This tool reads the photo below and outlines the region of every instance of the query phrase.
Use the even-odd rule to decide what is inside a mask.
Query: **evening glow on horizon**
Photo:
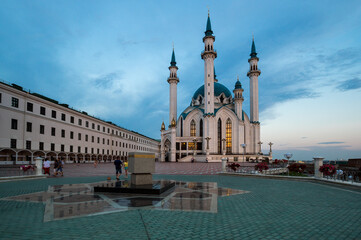
[[[15,1],[1,0],[0,5],[0,79],[10,83],[14,83],[105,120],[156,139],[160,139],[160,129],[163,119],[168,126],[169,104],[169,86],[167,82],[173,42],[178,69],[178,116],[190,103],[193,94],[204,82],[204,63],[200,56],[204,46],[202,40],[206,26],[208,6],[213,30],[216,40],[214,45],[218,55],[215,64],[217,79],[232,92],[238,74],[244,90],[243,108],[249,116],[249,80],[246,75],[249,67],[248,61],[253,33],[259,60],[258,66],[262,72],[259,78],[259,95],[262,150],[268,154],[269,147],[266,143],[273,142],[273,158],[283,158],[284,153],[291,152],[296,160],[311,160],[313,156],[322,156],[328,159],[361,158],[361,1],[327,1],[183,1],[179,2],[157,1]]]

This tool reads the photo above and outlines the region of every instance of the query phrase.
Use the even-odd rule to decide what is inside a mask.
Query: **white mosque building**
[[[262,154],[261,150],[260,131],[258,93],[258,78],[261,73],[258,67],[259,58],[257,56],[254,40],[253,38],[250,57],[248,60],[250,67],[247,75],[250,80],[250,117],[246,114],[242,107],[244,90],[238,78],[237,80],[232,95],[231,91],[217,80],[215,73],[214,63],[217,53],[214,49],[215,37],[211,28],[210,16],[208,15],[206,31],[203,38],[204,46],[201,57],[204,61],[204,84],[196,90],[192,98],[191,103],[178,117],[177,112],[177,85],[179,81],[177,74],[178,67],[176,65],[174,49],[172,55],[169,69],[170,73],[168,80],[170,92],[169,126],[167,130],[163,121],[161,128],[161,161],[184,162],[193,160],[198,161],[221,161],[221,158],[227,157],[230,161],[271,160],[272,156],[271,143],[270,144],[270,152],[266,155]]]

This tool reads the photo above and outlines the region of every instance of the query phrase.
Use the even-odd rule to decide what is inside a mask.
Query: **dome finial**
[[[165,125],[163,120],[161,127],[161,131],[165,130]]]
[[[235,84],[235,89],[242,89],[242,86],[240,80],[239,82],[239,77],[237,74],[237,80]]]

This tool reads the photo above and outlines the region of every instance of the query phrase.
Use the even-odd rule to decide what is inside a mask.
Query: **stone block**
[[[143,173],[154,173],[155,171],[155,155],[154,153],[142,152],[130,152],[128,156],[129,167],[128,170],[131,173],[136,173],[134,174]]]
[[[134,185],[146,185],[153,184],[152,175],[153,174],[131,174],[131,184]]]

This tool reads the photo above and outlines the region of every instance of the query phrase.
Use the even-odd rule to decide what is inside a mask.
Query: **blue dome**
[[[223,92],[226,98],[232,96],[231,93],[228,88],[221,84],[217,82],[214,82],[214,95],[215,97],[220,96]],[[204,97],[204,85],[201,86],[201,87],[197,89],[193,96],[193,99],[197,99],[198,95],[202,95],[200,96]]]

